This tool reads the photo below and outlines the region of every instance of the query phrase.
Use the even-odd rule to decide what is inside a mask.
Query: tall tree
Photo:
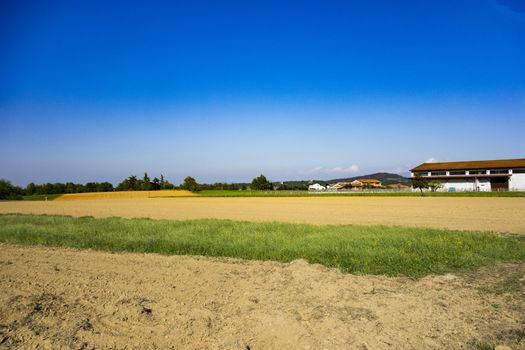
[[[182,189],[188,190],[194,192],[199,190],[199,185],[193,177],[189,176],[185,178],[183,183],[181,186]]]
[[[254,190],[271,190],[273,189],[273,185],[269,182],[265,176],[261,174],[261,175],[253,179],[251,185],[251,189]]]
[[[160,184],[160,189],[165,189],[165,180],[163,175],[161,173],[160,178],[160,179],[159,186]]]
[[[145,173],[143,178],[142,181],[142,190],[150,190],[152,189],[152,185],[149,177],[147,173]]]

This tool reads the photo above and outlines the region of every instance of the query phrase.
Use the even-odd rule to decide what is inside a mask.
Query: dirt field
[[[104,349],[112,348],[237,349],[455,349],[474,348],[480,342],[495,338],[497,344],[511,345],[513,349],[525,348],[523,333],[525,322],[524,265],[509,264],[468,274],[432,276],[417,281],[401,278],[347,275],[319,266],[296,261],[289,264],[197,257],[120,254],[6,245],[0,245],[0,348],[41,348]],[[500,283],[507,280],[515,282],[510,284]]]
[[[131,217],[144,217],[168,219],[221,218],[241,220],[301,222],[319,224],[385,224],[436,227],[471,230],[487,230],[525,234],[525,198],[482,198],[418,197],[339,197],[243,198],[209,198],[189,197],[187,198],[149,198],[78,200],[72,201],[24,202],[20,201],[0,202],[0,213],[30,213],[104,217],[112,216]]]
[[[488,341],[508,345],[513,349],[525,349],[525,264],[505,264],[471,273],[428,277],[417,281],[401,278],[350,275],[301,261],[288,264],[199,257],[120,254],[0,244],[0,348],[145,349],[450,349],[481,349]],[[525,198],[422,198],[416,197],[294,198],[175,198],[92,199],[88,200],[36,202],[0,202],[0,213],[12,212],[53,214],[163,218],[170,219],[217,218],[303,222],[319,224],[396,224],[525,233]]]

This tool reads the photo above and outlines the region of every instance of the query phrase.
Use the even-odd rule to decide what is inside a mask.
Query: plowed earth
[[[0,348],[143,349],[424,349],[474,349],[490,341],[497,345],[505,344],[514,349],[525,348],[524,338],[525,312],[524,284],[525,264],[507,264],[470,273],[426,277],[420,280],[350,275],[299,260],[289,264],[200,257],[123,254],[8,245],[0,245]]]

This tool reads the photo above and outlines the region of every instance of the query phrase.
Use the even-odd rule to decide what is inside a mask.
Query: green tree
[[[439,189],[443,187],[443,184],[440,182],[435,180],[433,181],[428,182],[428,188],[429,186],[432,192],[436,192]]]
[[[153,190],[159,190],[161,188],[160,184],[160,180],[156,177],[155,177],[152,182],[152,186]]]
[[[193,177],[189,176],[185,178],[183,184],[181,185],[181,189],[188,190],[194,192],[199,190],[199,185]]]
[[[12,185],[10,181],[4,179],[0,179],[0,199],[22,199],[22,190],[20,187]]]
[[[26,195],[31,195],[35,194],[37,190],[37,186],[32,182],[26,186],[26,187],[25,191]]]
[[[102,183],[97,183],[97,192],[109,192],[114,190],[113,186],[111,183],[107,182],[100,182]]]
[[[75,184],[71,182],[67,182],[66,185],[65,192],[68,193],[76,193],[77,191],[77,186],[75,186]]]
[[[131,175],[133,176],[128,177],[128,190],[137,190],[137,183],[138,181],[136,176],[135,175]]]
[[[411,178],[412,186],[414,189],[418,189],[422,192],[420,193],[423,194],[423,189],[425,189],[429,187],[429,180],[423,177],[419,174],[416,174],[415,176]]]
[[[159,186],[160,184],[160,189],[165,189],[165,180],[163,175],[161,173],[160,177]]]
[[[175,187],[175,185],[174,185],[168,181],[164,181],[163,189],[174,189]]]
[[[89,182],[85,184],[86,193],[87,192],[97,192],[97,183],[93,182]]]
[[[65,193],[66,187],[64,183],[54,183],[54,188],[53,193],[56,194],[60,194]]]
[[[265,176],[261,174],[261,175],[253,179],[251,183],[251,189],[254,190],[272,190],[273,186],[271,182],[269,182]]]
[[[125,191],[129,190],[130,186],[129,181],[128,179],[124,179],[122,182],[117,185],[116,190],[117,191]]]
[[[149,177],[147,173],[145,173],[143,178],[142,181],[142,190],[150,190],[152,189],[152,185]]]
[[[41,194],[53,194],[54,192],[54,188],[53,184],[49,183],[45,183],[42,187],[43,193]]]

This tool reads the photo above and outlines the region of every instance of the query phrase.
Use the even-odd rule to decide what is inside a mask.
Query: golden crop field
[[[476,230],[506,232],[525,234],[525,198],[491,198],[469,197],[456,198],[446,197],[286,197],[282,198],[262,197],[212,198],[194,196],[173,198],[104,198],[96,200],[58,200],[45,202],[41,201],[20,201],[0,202],[0,213],[25,213],[104,217],[117,216],[130,218],[139,217],[180,220],[190,219],[211,218],[254,221],[276,221],[321,224],[375,224],[431,227],[466,230]]]
[[[143,198],[166,197],[181,197],[194,196],[193,192],[182,190],[160,190],[156,191],[129,191],[107,192],[78,193],[70,194],[65,194],[54,200],[61,201],[79,200],[96,199],[122,199]]]

